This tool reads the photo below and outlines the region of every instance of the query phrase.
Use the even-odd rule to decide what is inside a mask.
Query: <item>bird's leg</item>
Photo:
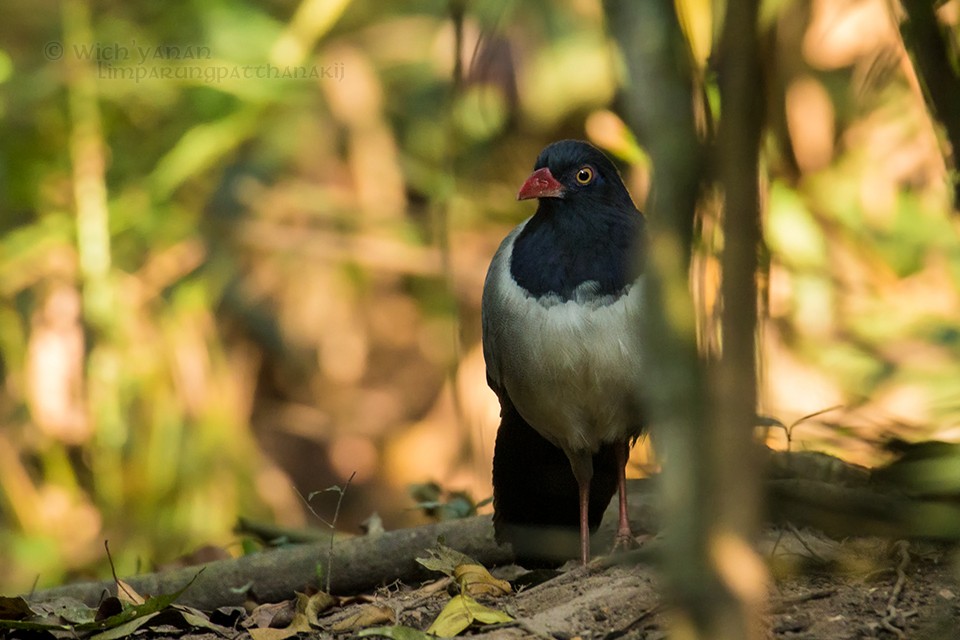
[[[581,564],[585,565],[589,562],[590,556],[589,511],[590,479],[583,482],[579,483],[579,504],[580,526],[580,540]]]
[[[586,451],[567,451],[567,455],[570,461],[574,476],[578,484],[579,494],[580,538],[581,564],[585,565],[589,562],[590,553],[589,506],[591,481],[593,474],[593,467],[592,454]]]
[[[625,470],[629,455],[629,443],[625,441],[615,446],[615,451],[618,475],[619,512],[618,527],[614,544],[614,549],[629,549],[634,548],[638,545],[630,527],[627,510],[627,496]]]

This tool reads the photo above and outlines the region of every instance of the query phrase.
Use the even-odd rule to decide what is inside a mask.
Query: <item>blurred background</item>
[[[271,1],[135,3],[39,0],[7,3],[0,26],[0,562],[0,592],[15,593],[76,578],[109,576],[104,540],[120,575],[153,569],[207,544],[241,554],[238,516],[293,527],[323,525],[304,505],[310,493],[348,484],[336,528],[353,533],[375,511],[390,529],[426,521],[417,501],[454,498],[463,513],[490,495],[490,464],[499,407],[484,381],[478,307],[486,265],[503,236],[535,208],[514,198],[541,147],[561,137],[588,138],[618,160],[639,207],[646,201],[650,167],[642,148],[616,115],[623,64],[606,32],[600,0]],[[825,451],[864,465],[883,462],[888,438],[960,440],[960,252],[944,136],[930,116],[899,34],[897,4],[879,0],[772,0],[764,4],[769,126],[763,142],[764,254],[761,308],[762,413],[793,429],[769,428],[769,445]],[[692,284],[700,306],[703,349],[714,349],[717,213],[704,208]],[[708,0],[676,0],[703,81],[704,115],[719,109],[709,52],[716,29]],[[310,502],[317,515],[332,519],[338,493],[325,491]],[[957,35],[960,0],[941,3],[937,17]],[[654,468],[648,450],[636,448],[632,476]],[[437,482],[440,493],[411,495],[411,484]]]

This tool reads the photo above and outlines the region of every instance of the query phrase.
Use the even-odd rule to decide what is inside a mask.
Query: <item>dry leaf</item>
[[[459,595],[452,598],[427,630],[427,632],[440,637],[454,637],[466,629],[475,622],[486,624],[490,624],[513,621],[512,617],[505,613],[480,604],[470,597],[465,595]]]
[[[297,593],[297,610],[305,615],[309,623],[315,626],[319,626],[319,614],[333,606],[336,602],[335,598],[329,594],[321,591],[308,597],[304,594]]]
[[[417,558],[416,561],[423,566],[430,570],[444,573],[449,576],[453,576],[455,568],[459,565],[466,564],[474,564],[477,562],[465,554],[438,543],[437,548],[426,550],[430,557],[426,558]]]
[[[284,640],[297,635],[302,632],[311,632],[312,630],[306,615],[302,612],[298,612],[289,626],[281,629],[273,628],[257,628],[249,629],[248,632],[253,640]]]
[[[338,633],[350,631],[358,631],[378,624],[382,624],[386,623],[391,624],[396,622],[396,616],[394,610],[390,607],[383,604],[369,604],[358,608],[348,616],[336,622],[330,629],[333,633]]]
[[[486,596],[497,597],[511,593],[511,586],[507,581],[494,578],[485,567],[479,564],[466,564],[457,566],[454,571],[454,575],[460,587],[461,592],[473,597]]]
[[[296,612],[295,604],[292,600],[278,603],[269,603],[258,605],[247,617],[241,626],[248,627],[264,628],[273,627],[284,627],[289,625],[293,618]]]
[[[122,580],[117,580],[117,596],[124,608],[128,605],[136,606],[143,605],[146,601],[132,586]]]

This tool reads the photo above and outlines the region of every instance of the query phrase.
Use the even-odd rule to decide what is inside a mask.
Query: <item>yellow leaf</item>
[[[318,625],[318,615],[335,604],[334,598],[326,592],[321,591],[309,597],[304,594],[297,593],[297,611],[303,613],[310,625]]]
[[[472,597],[485,596],[497,597],[511,593],[511,587],[508,582],[493,577],[486,568],[479,564],[465,564],[455,567],[454,576],[457,580],[462,592]]]
[[[457,595],[450,600],[427,631],[440,637],[454,637],[466,629],[474,622],[489,624],[513,621],[512,617],[503,612],[483,606],[467,595]]]

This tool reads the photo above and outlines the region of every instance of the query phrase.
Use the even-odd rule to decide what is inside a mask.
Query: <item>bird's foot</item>
[[[625,531],[621,530],[616,535],[612,550],[613,553],[634,550],[640,548],[641,544],[629,529]]]

